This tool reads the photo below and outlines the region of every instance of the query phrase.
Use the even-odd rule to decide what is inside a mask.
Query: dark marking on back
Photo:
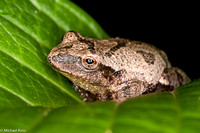
[[[138,53],[142,55],[146,63],[150,64],[148,65],[153,65],[155,61],[155,58],[153,54],[149,53],[139,50],[140,51],[135,51]]]
[[[116,40],[116,41],[118,44],[110,49],[109,51],[105,53],[106,56],[111,57],[114,53],[114,52],[118,50],[119,48],[124,47],[126,46],[127,40]]]
[[[92,41],[80,38],[79,37],[79,41],[88,45],[88,48],[92,54],[95,54],[96,52],[94,47],[94,45],[95,47],[94,42],[92,42]]]
[[[114,76],[113,78],[113,73],[116,71],[114,70],[110,67],[106,66],[102,64],[99,64],[99,69],[104,77],[111,83],[112,83],[114,79],[113,80]]]

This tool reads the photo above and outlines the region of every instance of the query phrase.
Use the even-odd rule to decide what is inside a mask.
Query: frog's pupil
[[[88,64],[93,64],[94,62],[94,60],[89,58],[87,58],[86,61]]]

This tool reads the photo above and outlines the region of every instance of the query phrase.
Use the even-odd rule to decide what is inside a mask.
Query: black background
[[[111,37],[119,37],[128,38],[132,40],[138,40],[150,43],[163,50],[167,53],[169,59],[172,65],[178,67],[182,69],[194,80],[200,77],[200,73],[199,68],[200,68],[199,57],[200,53],[199,48],[199,18],[199,12],[197,7],[198,3],[179,2],[160,2],[156,1],[155,3],[143,1],[138,2],[130,1],[113,1],[79,0],[71,0],[93,17],[101,26]]]

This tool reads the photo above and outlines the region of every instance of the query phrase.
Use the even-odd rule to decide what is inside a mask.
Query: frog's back
[[[102,55],[104,55],[103,59],[102,64],[108,66],[112,68],[116,71],[125,70],[127,73],[126,77],[128,78],[137,79],[143,81],[145,81],[154,85],[157,83],[162,73],[166,67],[170,67],[170,64],[165,53],[157,48],[149,44],[143,42],[137,41],[131,41],[127,39],[116,38],[112,38],[111,41],[115,42],[113,46]]]

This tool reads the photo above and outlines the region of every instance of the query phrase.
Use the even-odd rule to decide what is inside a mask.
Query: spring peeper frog
[[[74,84],[75,90],[79,92],[84,101],[101,101],[110,100],[120,102],[118,101],[123,101],[129,98],[138,96],[147,93],[152,92],[169,91],[180,86],[189,82],[190,80],[188,76],[180,69],[176,67],[172,67],[165,53],[161,50],[157,48],[152,45],[142,42],[138,41],[131,41],[127,39],[120,38],[100,39],[96,39],[92,38],[84,37],[77,32],[71,31],[65,34],[62,41],[59,45],[52,49],[48,56],[48,60],[51,66],[57,71],[61,73],[71,80]]]

